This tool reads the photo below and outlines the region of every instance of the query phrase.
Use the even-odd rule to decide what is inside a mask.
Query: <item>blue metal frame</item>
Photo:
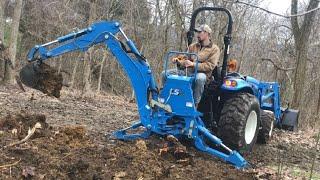
[[[280,93],[280,87],[278,83],[276,82],[260,82],[259,86],[259,90],[260,94],[259,93],[259,98],[261,109],[266,110],[272,111],[274,113],[276,121],[275,124],[280,125],[281,121],[281,114]]]
[[[154,79],[152,71],[147,61],[139,52],[132,41],[122,31],[118,22],[110,22],[102,21],[92,25],[88,28],[75,32],[71,33],[56,40],[42,45],[35,46],[28,54],[28,61],[44,61],[49,58],[64,54],[76,50],[85,51],[95,44],[104,43],[107,47],[120,63],[129,77],[132,86],[135,92],[140,117],[139,121],[135,123],[130,127],[114,132],[113,136],[119,139],[126,140],[130,140],[138,138],[147,138],[153,133],[164,135],[173,135],[177,137],[185,136],[194,140],[195,146],[199,149],[233,164],[238,168],[246,167],[248,164],[240,154],[231,150],[223,144],[221,140],[212,134],[205,127],[200,117],[201,115],[194,106],[192,87],[194,77],[178,76],[169,76],[161,92],[158,93],[157,85]],[[135,55],[135,58],[129,56],[127,51],[123,49],[120,42],[115,35],[120,32],[125,38],[130,51]],[[227,154],[214,149],[205,144],[206,139],[227,150]],[[128,129],[136,129],[140,127],[144,127],[144,132],[135,134],[127,134]],[[190,53],[172,52],[168,54],[177,53],[195,55]],[[179,122],[173,123],[168,123],[177,118]],[[151,100],[147,95],[151,93]]]
[[[197,75],[198,69],[198,65],[199,61],[198,60],[199,58],[197,54],[195,53],[184,52],[174,51],[169,51],[166,55],[164,61],[164,69],[166,78],[168,76],[167,72],[168,68],[168,63],[171,56],[175,55],[179,55],[194,56],[196,57],[195,62],[196,60],[196,64],[194,69],[194,73],[191,77],[195,78],[196,73]]]

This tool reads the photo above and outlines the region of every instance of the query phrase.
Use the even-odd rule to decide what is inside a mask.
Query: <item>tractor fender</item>
[[[224,80],[222,85],[221,88],[222,91],[231,93],[240,92],[246,92],[252,94],[256,96],[258,92],[258,87],[255,87],[255,84],[250,84],[244,80],[243,79],[235,78],[228,78]],[[232,83],[236,82],[236,84],[234,85],[229,85],[227,81],[231,81]]]

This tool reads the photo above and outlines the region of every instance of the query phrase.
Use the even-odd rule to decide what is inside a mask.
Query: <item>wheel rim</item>
[[[257,120],[257,113],[255,111],[251,111],[247,119],[245,130],[245,140],[247,144],[250,144],[252,141],[254,137],[256,132],[257,122],[258,118]]]

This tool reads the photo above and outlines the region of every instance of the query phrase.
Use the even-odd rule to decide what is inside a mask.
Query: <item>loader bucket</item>
[[[281,125],[279,126],[283,129],[291,131],[296,131],[298,127],[299,110],[290,109],[286,109],[282,111]]]
[[[21,82],[27,86],[34,89],[38,90],[50,96],[53,96],[59,98],[60,96],[60,92],[62,88],[62,85],[63,79],[61,74],[58,74],[57,70],[53,68],[46,64],[37,62],[33,62],[28,64],[21,69],[19,74]]]

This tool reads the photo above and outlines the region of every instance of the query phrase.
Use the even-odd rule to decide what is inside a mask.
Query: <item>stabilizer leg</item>
[[[198,137],[200,136],[195,137],[195,146],[200,150],[208,153],[214,156],[216,156],[234,165],[238,168],[244,168],[248,166],[249,165],[247,161],[236,151],[233,151],[223,144],[221,140],[217,137],[211,134],[209,130],[202,126],[198,126],[199,133],[214,143],[221,146],[222,147],[228,151],[229,151],[229,154],[224,154],[226,153],[221,152],[210,147],[206,144],[202,138],[202,136]]]
[[[136,129],[140,127],[143,127],[143,123],[142,125],[141,121],[138,121],[131,126],[127,128],[115,131],[115,132],[111,135],[117,139],[124,140],[134,140],[140,138],[144,138],[144,139],[148,138],[151,134],[151,130],[146,129],[146,130],[141,133],[133,134],[127,134],[127,130],[134,129]]]

